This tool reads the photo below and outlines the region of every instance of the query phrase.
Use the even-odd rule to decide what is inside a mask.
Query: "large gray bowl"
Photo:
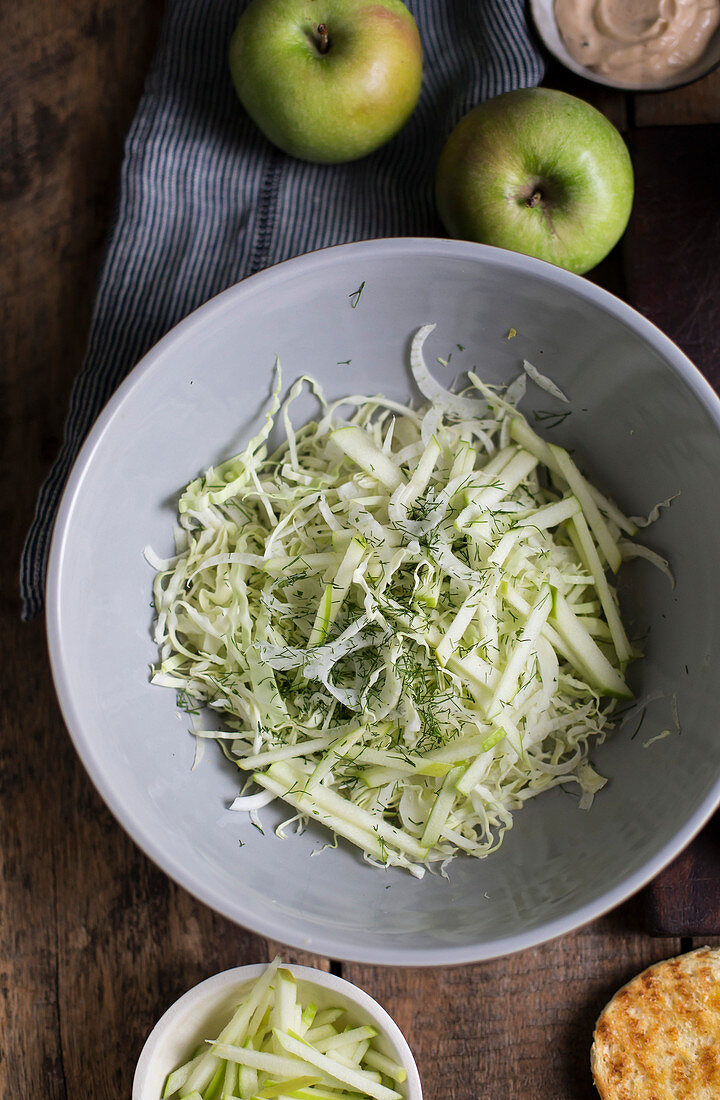
[[[716,505],[720,466],[720,403],[697,371],[669,339],[621,302],[579,277],[520,255],[457,241],[391,240],[338,247],[284,263],[227,291],[180,324],[135,368],[101,415],[80,455],[63,498],[52,545],[47,604],[50,652],[60,702],[77,750],[103,798],[137,843],[173,878],[221,913],[269,937],[330,956],[383,964],[455,964],[519,950],[574,928],[620,902],[652,877],[689,841],[720,801],[720,582],[720,516]],[[625,568],[625,608],[637,631],[649,630],[645,659],[633,668],[632,683],[639,695],[653,697],[638,735],[629,723],[592,755],[609,782],[588,814],[565,791],[552,791],[524,808],[500,850],[483,862],[459,857],[444,878],[372,870],[345,844],[311,857],[323,839],[316,829],[281,841],[272,829],[286,814],[274,805],[263,810],[265,837],[227,806],[237,792],[237,774],[212,743],[193,772],[194,744],[171,691],[149,685],[152,571],[141,556],[145,544],[169,553],[175,504],[180,487],[215,460],[237,450],[259,424],[277,352],[288,381],[307,371],[321,380],[330,396],[379,390],[403,400],[411,393],[407,364],[409,337],[428,320],[439,326],[426,346],[429,363],[453,353],[450,369],[434,364],[442,378],[474,365],[489,381],[512,377],[524,356],[553,376],[572,398],[574,411],[552,435],[577,450],[590,476],[632,514],[642,513],[674,493],[680,494],[646,539],[673,562],[677,588],[643,562]],[[552,399],[539,390],[526,398],[527,415],[555,407]],[[673,696],[683,731],[644,747],[652,735],[672,726]]]

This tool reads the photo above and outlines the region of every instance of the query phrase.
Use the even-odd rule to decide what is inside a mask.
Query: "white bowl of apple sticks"
[[[303,966],[283,966],[277,958],[269,964],[249,965],[224,971],[196,985],[177,1000],[159,1020],[147,1040],[138,1061],[133,1084],[132,1100],[320,1100],[422,1100],[421,1082],[410,1048],[397,1025],[379,1004],[360,988],[330,973]]]

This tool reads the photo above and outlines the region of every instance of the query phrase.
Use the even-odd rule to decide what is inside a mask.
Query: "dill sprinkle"
[[[364,280],[358,288],[354,291],[348,296],[350,300],[352,309],[355,309],[359,303],[362,294],[366,284]]]
[[[566,450],[553,449],[563,478],[545,466],[549,448],[515,407],[519,386],[486,385],[471,372],[447,390],[430,373],[421,349],[433,326],[424,326],[413,339],[410,362],[415,381],[429,403],[416,409],[376,394],[328,402],[316,381],[299,377],[281,399],[280,368],[263,426],[240,455],[228,458],[187,486],[179,501],[175,553],[166,565],[148,553],[158,570],[153,589],[158,653],[152,681],[175,689],[178,711],[222,719],[223,730],[194,730],[197,752],[212,737],[243,778],[233,812],[250,813],[252,826],[265,835],[255,816],[270,799],[279,797],[295,815],[276,829],[280,837],[315,822],[333,838],[316,852],[354,842],[374,866],[400,867],[421,878],[427,867],[444,875],[447,861],[462,853],[481,858],[494,851],[529,797],[571,781],[580,787],[580,808],[588,808],[604,781],[588,761],[589,746],[619,720],[614,698],[630,698],[623,672],[633,653],[617,611],[613,572],[620,563],[615,507],[598,494],[593,511],[584,509],[586,484]],[[293,404],[311,391],[318,404],[317,418],[295,427]],[[533,421],[544,430],[559,426],[568,414],[537,410]],[[365,281],[348,296],[354,310],[363,295]],[[436,362],[448,368],[453,352]]]

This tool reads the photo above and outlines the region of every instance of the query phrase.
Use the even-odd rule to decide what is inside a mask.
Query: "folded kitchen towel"
[[[314,165],[292,159],[271,146],[246,115],[233,90],[227,66],[228,42],[244,3],[233,0],[169,0],[158,46],[125,148],[117,213],[97,291],[85,361],[72,392],[62,448],[41,490],[20,567],[24,619],[30,619],[42,606],[46,564],[54,516],[71,466],[94,420],[117,386],[146,350],[189,312],[231,284],[278,261],[325,246],[357,240],[394,236],[444,235],[432,203],[433,172],[441,149],[454,124],[476,103],[511,89],[538,84],[543,75],[542,61],[527,31],[523,0],[408,0],[424,46],[424,75],[420,102],[409,122],[391,142],[367,158],[343,165]]]

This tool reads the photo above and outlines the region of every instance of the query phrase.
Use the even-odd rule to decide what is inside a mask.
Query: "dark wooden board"
[[[649,933],[656,936],[706,937],[720,935],[720,815],[716,815],[698,837],[676,860],[657,877],[645,891],[646,922]]]
[[[0,476],[4,540],[0,612],[0,1092],[24,1098],[127,1098],[135,1061],[147,1031],[176,995],[201,978],[228,966],[270,957],[278,948],[218,917],[164,877],[128,839],[96,795],[75,755],[55,703],[41,621],[20,626],[16,564],[38,488],[60,440],[69,390],[81,361],[102,245],[113,207],[124,134],[133,113],[152,51],[162,7],[160,0],[57,0],[52,4],[5,0],[0,7],[0,227],[0,370]],[[444,971],[389,970],[346,965],[342,971],[378,997],[403,1026],[419,1058],[427,1098],[581,1100],[593,1096],[587,1062],[593,1019],[615,988],[648,963],[681,950],[679,939],[653,940],[643,932],[643,907],[638,899],[573,935],[505,960]],[[655,298],[645,297],[636,254],[625,274],[620,249],[593,276],[620,294],[627,283],[639,306],[682,341],[696,339],[681,329],[688,302],[695,307],[695,326],[706,333],[706,304],[691,297],[684,281],[665,299],[659,281],[673,274],[661,265],[669,215],[648,176],[667,171],[635,129],[631,137],[644,188],[631,247],[648,249],[648,270],[659,279]],[[636,101],[576,81],[571,90],[592,99],[620,125],[707,120],[715,102],[704,84],[666,97],[645,97],[641,114]],[[697,137],[694,175],[672,205],[676,214],[703,178]],[[680,166],[684,157],[681,134],[674,155]]]
[[[639,934],[640,916],[636,902],[630,902],[606,917],[573,934],[508,958],[465,967],[426,971],[381,969],[346,964],[342,973],[365,988],[393,1012],[416,1056],[427,1100],[590,1100],[597,1099],[589,1070],[589,1054],[595,1020],[615,990],[646,965],[680,951],[680,942],[661,942]]]
[[[699,82],[669,93],[644,94],[633,97],[633,111],[635,126],[639,128],[660,125],[692,125],[720,123],[720,67]]]
[[[624,244],[628,301],[676,341],[716,388],[720,384],[720,125],[640,128],[631,132],[630,143],[636,178],[636,197],[633,215]]]
[[[624,244],[628,300],[643,314],[660,326],[687,354],[716,388],[720,387],[720,215],[717,208],[720,191],[720,157],[711,153],[720,149],[720,125],[657,127],[637,128],[631,136],[637,195],[633,216]],[[656,935],[699,935],[720,934],[720,822],[716,819],[689,849],[656,879],[646,892],[646,917],[648,928]]]

